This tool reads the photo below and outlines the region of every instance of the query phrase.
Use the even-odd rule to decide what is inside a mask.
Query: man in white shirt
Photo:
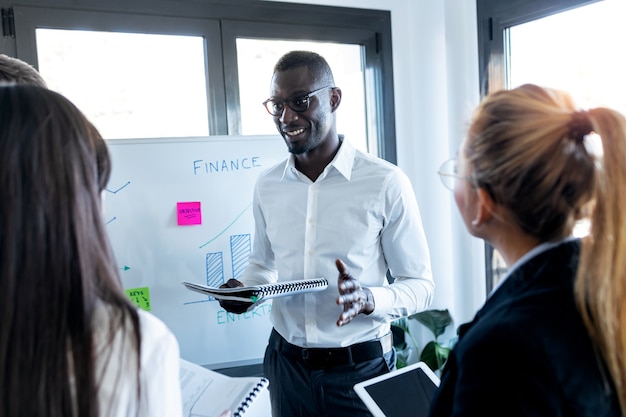
[[[288,159],[261,174],[256,184],[253,205],[255,224],[254,248],[240,281],[232,279],[225,285],[232,287],[319,277],[329,278],[330,286],[324,291],[274,299],[271,312],[273,328],[264,359],[264,373],[269,379],[273,417],[320,416],[372,416],[352,389],[356,383],[390,371],[396,365],[389,322],[420,311],[430,306],[434,287],[427,245],[415,196],[407,176],[395,165],[356,149],[336,131],[336,111],[341,101],[342,91],[334,85],[333,74],[324,58],[314,52],[292,51],[281,58],[275,66],[271,84],[271,98],[264,102],[291,154]],[[234,313],[246,308],[236,302],[221,301],[221,306]],[[390,286],[386,279],[387,271],[395,278]],[[331,279],[338,271],[339,279]]]

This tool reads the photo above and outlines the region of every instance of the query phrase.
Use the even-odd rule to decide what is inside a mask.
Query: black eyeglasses
[[[283,112],[285,108],[285,104],[287,104],[291,110],[300,113],[305,111],[309,108],[310,102],[310,98],[323,90],[336,87],[330,86],[325,86],[302,95],[286,99],[287,100],[268,99],[262,103],[270,115],[275,116],[280,116]]]

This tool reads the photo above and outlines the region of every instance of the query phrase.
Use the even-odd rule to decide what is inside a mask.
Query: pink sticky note
[[[201,202],[177,202],[177,215],[178,225],[191,225],[202,224],[201,211]]]

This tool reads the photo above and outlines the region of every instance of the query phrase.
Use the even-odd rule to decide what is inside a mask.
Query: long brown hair
[[[486,97],[478,108],[472,121],[465,144],[465,155],[473,171],[471,177],[478,186],[487,190],[495,201],[509,208],[519,226],[527,233],[544,242],[562,239],[571,234],[576,221],[585,216],[590,216],[591,232],[584,238],[575,287],[577,304],[589,332],[599,349],[609,369],[620,400],[622,411],[626,416],[626,165],[626,118],[615,110],[600,108],[583,111],[576,107],[567,93],[528,84],[511,90],[498,91]],[[594,138],[601,141],[601,146],[593,147]]]
[[[0,416],[98,417],[98,384],[95,373],[97,357],[92,336],[97,332],[92,323],[96,306],[103,303],[112,307],[109,335],[122,326],[130,326],[132,345],[136,352],[140,350],[139,318],[136,310],[124,295],[113,259],[102,216],[101,194],[109,178],[111,166],[106,144],[93,126],[72,103],[57,93],[35,86],[0,86],[0,395]]]

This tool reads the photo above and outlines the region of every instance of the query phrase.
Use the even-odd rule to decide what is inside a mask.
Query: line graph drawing
[[[249,256],[251,251],[251,234],[244,234],[230,235],[229,242],[232,271],[232,278],[238,279],[247,265]],[[225,283],[224,259],[222,250],[218,252],[208,252],[205,259],[206,265],[206,282],[208,286],[217,287]],[[227,232],[246,212],[252,205],[250,202],[243,210],[218,233],[206,242],[200,245],[199,249],[203,248],[215,241]],[[215,298],[208,296],[206,300],[187,302],[183,304],[193,304],[201,302],[215,301]]]
[[[127,186],[131,184],[131,181],[127,181],[125,184],[118,188],[114,190],[112,190],[107,187],[105,187],[105,191],[106,191],[112,194],[115,194],[127,187]],[[116,220],[118,218],[115,216],[105,222],[105,226]]]
[[[114,190],[108,189],[110,188],[105,188],[106,191],[112,194],[115,194],[127,187],[127,186],[131,184],[131,181],[127,181],[126,184],[125,184],[118,188]]]
[[[200,245],[199,248],[201,249],[212,242],[218,238],[228,230],[232,225],[236,223],[239,219],[252,205],[252,203],[249,203],[228,225],[221,231],[215,236],[206,242]]]

